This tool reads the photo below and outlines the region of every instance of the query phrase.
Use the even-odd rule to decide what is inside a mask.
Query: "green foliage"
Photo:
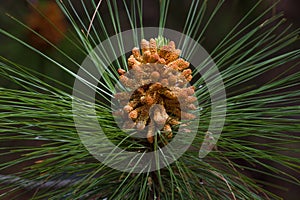
[[[23,169],[9,176],[0,176],[0,188],[3,192],[0,197],[5,197],[11,195],[11,199],[20,199],[25,191],[33,190],[33,199],[196,199],[281,199],[265,188],[265,186],[282,187],[252,176],[252,174],[268,177],[272,177],[284,182],[300,185],[300,181],[291,173],[299,173],[300,160],[298,156],[299,152],[300,71],[296,68],[299,64],[300,48],[287,48],[299,39],[299,29],[293,31],[290,26],[284,25],[285,21],[280,14],[261,22],[273,7],[267,9],[248,24],[243,24],[263,1],[258,1],[249,11],[214,49],[210,54],[221,72],[227,92],[227,109],[226,122],[219,141],[211,153],[203,159],[198,158],[198,151],[207,130],[211,114],[211,106],[210,95],[202,78],[194,81],[194,86],[198,88],[196,94],[201,107],[200,116],[200,128],[191,148],[179,159],[165,168],[152,172],[138,174],[121,172],[110,168],[93,158],[81,142],[74,125],[72,107],[72,96],[68,91],[73,87],[22,65],[22,60],[17,63],[1,57],[0,66],[0,76],[18,85],[19,89],[0,88],[0,156],[11,156],[17,158],[6,160],[0,164],[0,171],[8,170],[20,165],[26,165]],[[104,1],[109,13],[110,20],[108,24],[103,19],[104,14],[99,10],[98,1],[91,1],[93,13],[82,1],[83,14],[79,15],[70,1],[57,1],[72,25],[76,38],[67,37],[74,50],[86,55],[92,51],[93,47],[113,34],[130,28],[143,27],[143,1],[135,0],[122,2],[130,27],[122,28],[118,10],[121,4],[116,0]],[[109,105],[103,103],[103,99],[109,100],[105,92],[109,91],[117,77],[117,68],[126,68],[126,55],[116,61],[115,66],[107,69],[106,75],[102,80],[102,86],[98,88],[97,113],[106,133],[115,144],[132,151],[148,151],[148,143],[141,143],[126,137],[113,121]],[[207,11],[208,1],[192,1],[182,32],[200,42],[205,39],[207,29],[225,1],[219,1],[213,10]],[[54,64],[68,76],[76,79],[76,73],[68,66],[58,62],[45,53],[40,52],[8,32],[0,28],[2,34],[19,42]],[[164,28],[167,21],[167,14],[175,11],[168,9],[170,0],[160,0],[160,17],[157,26]],[[79,70],[80,64],[58,47],[53,47]],[[260,83],[254,84],[262,77],[277,69],[285,69],[281,73]],[[167,39],[160,36],[156,39],[161,44],[167,43]],[[119,37],[119,49],[123,48],[123,38]],[[185,47],[181,51],[189,51],[192,55],[192,47]],[[18,146],[9,146],[5,143],[17,142]],[[27,26],[15,19],[21,26]],[[83,18],[91,23],[84,23]]]

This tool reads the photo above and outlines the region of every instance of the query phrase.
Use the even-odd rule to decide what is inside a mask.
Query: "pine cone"
[[[132,54],[128,59],[128,66],[129,72],[126,73],[124,69],[119,69],[120,81],[129,91],[116,93],[115,97],[119,102],[122,107],[113,114],[121,117],[123,124],[122,128],[129,129],[135,128],[138,130],[144,130],[147,126],[146,136],[149,143],[153,143],[153,139],[154,133],[160,129],[169,140],[173,137],[173,130],[176,125],[179,125],[181,120],[190,120],[195,118],[194,114],[189,113],[190,110],[196,110],[194,103],[197,99],[194,95],[194,86],[186,87],[192,78],[192,72],[189,68],[190,63],[179,57],[181,51],[175,48],[175,43],[172,41],[167,45],[158,48],[155,39],[145,40],[144,38],[141,42],[141,51],[137,48],[133,48]]]

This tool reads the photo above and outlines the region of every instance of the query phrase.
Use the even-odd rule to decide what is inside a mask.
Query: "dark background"
[[[31,36],[29,31],[23,27],[6,14],[8,14],[20,20],[25,23],[29,15],[33,12],[27,1],[13,0],[0,0],[0,27],[32,45],[36,45],[46,54],[74,70],[76,70],[72,63],[50,46],[45,45],[38,46],[36,39]],[[0,34],[0,56],[10,59],[17,63],[38,71],[70,85],[73,85],[73,79],[66,76],[63,72],[48,61],[27,48]],[[202,45],[209,53],[241,18],[254,4],[257,1],[247,0],[230,0],[225,2],[223,6],[216,16],[206,32]],[[185,0],[181,1],[173,0],[170,5],[166,27],[181,31],[186,18],[186,14],[190,7],[190,1]],[[288,23],[292,23],[294,29],[300,27],[300,11],[299,13],[300,4],[300,0],[282,0],[273,11],[269,13],[269,16],[283,11]],[[272,191],[288,200],[295,200],[299,198],[300,192],[299,188],[283,181],[273,180],[268,177],[257,177],[254,173],[253,176],[256,178],[262,179],[287,188],[287,191],[272,189]],[[159,9],[157,1],[144,0],[144,26],[157,26]],[[65,51],[69,56],[73,58],[79,63],[84,59],[85,55],[78,52],[74,51],[74,47],[70,45],[64,37],[55,42],[58,47]],[[261,6],[255,12],[259,13],[272,4],[274,0],[265,0]],[[263,75],[258,82],[264,82],[264,80],[277,75],[280,70]],[[12,84],[8,80],[0,79],[0,87],[8,87],[17,88]],[[72,2],[80,15],[83,15],[80,1],[74,1]],[[106,5],[101,5],[101,9],[104,19],[109,20],[109,15],[106,11]],[[213,8],[216,4],[217,0],[210,0],[208,10]],[[122,19],[122,27],[129,29],[128,21]],[[125,10],[120,7],[119,14],[121,17],[126,15]],[[71,26],[67,21],[64,25],[66,29],[71,30]],[[64,32],[68,37],[72,37],[71,31]],[[298,43],[288,48],[299,48],[299,41]],[[83,18],[82,20],[88,25],[89,21]],[[6,145],[19,145],[13,142]],[[6,158],[2,158],[0,162],[4,162]],[[300,66],[295,70],[300,70]],[[294,175],[299,177],[299,174]],[[39,1],[44,3],[45,1]]]

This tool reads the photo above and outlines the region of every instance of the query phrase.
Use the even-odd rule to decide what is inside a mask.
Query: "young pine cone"
[[[138,130],[144,130],[147,128],[145,136],[149,143],[153,143],[153,138],[156,131],[161,130],[168,139],[173,138],[173,130],[175,126],[180,124],[180,120],[190,120],[195,118],[194,114],[189,113],[190,110],[196,110],[194,103],[198,100],[194,95],[194,86],[186,87],[192,78],[192,70],[188,68],[190,63],[179,57],[181,51],[175,48],[175,43],[172,41],[167,45],[160,47],[157,46],[156,40],[152,39],[148,41],[144,39],[141,42],[141,51],[137,48],[132,48],[132,54],[128,59],[128,72],[122,69],[118,70],[120,81],[130,92],[117,92],[115,96],[122,108],[113,113],[121,117],[123,124],[123,128],[128,129],[135,128]]]

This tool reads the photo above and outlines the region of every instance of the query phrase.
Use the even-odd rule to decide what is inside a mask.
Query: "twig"
[[[0,173],[0,183],[3,184],[17,184],[23,188],[26,189],[30,190],[38,188],[40,189],[49,188],[61,188],[66,187],[72,185],[76,183],[76,180],[68,179],[64,180],[50,181],[44,182],[46,181],[35,181],[27,179],[23,179],[23,178],[17,176],[7,175],[1,175]]]

